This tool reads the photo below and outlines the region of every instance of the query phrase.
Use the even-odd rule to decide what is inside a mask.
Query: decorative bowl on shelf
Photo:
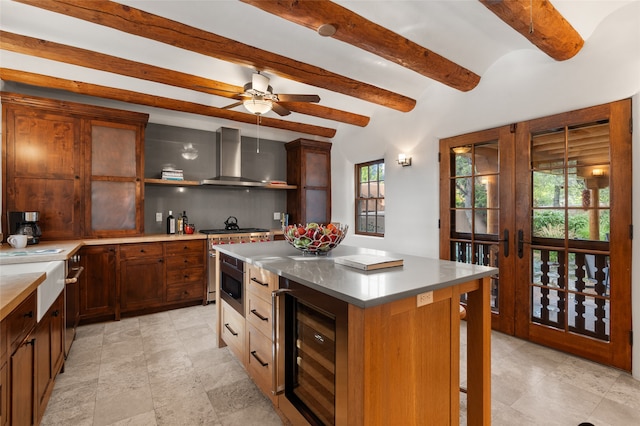
[[[348,230],[348,225],[337,226],[333,224],[324,225],[315,223],[309,223],[305,225],[290,225],[283,227],[284,239],[288,242],[295,248],[301,251],[305,255],[325,255],[330,251],[339,245],[346,235]]]

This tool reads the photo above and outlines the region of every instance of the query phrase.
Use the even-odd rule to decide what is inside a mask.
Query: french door
[[[629,371],[631,363],[631,160],[630,99],[609,104],[441,140],[441,258],[500,267],[499,274],[493,278],[492,297],[493,327],[500,331]]]

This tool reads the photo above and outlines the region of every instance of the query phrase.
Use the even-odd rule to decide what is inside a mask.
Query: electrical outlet
[[[273,220],[279,220],[281,219],[280,212],[274,212],[273,215]]]
[[[423,293],[417,295],[417,307],[420,307],[429,304],[433,303],[433,293],[434,292],[431,291]]]
[[[162,222],[163,218],[162,217],[162,212],[156,212],[156,222]]]

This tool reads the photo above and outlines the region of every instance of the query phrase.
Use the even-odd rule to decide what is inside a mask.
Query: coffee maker
[[[8,223],[9,235],[18,234],[22,234],[27,235],[27,244],[31,245],[38,243],[42,234],[38,221],[39,221],[39,212],[35,211],[28,212],[8,212]]]

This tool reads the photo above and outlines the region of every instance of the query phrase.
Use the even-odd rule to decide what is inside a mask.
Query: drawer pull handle
[[[226,323],[224,325],[229,331],[233,336],[238,336],[238,333],[233,330],[229,325],[230,324]]]
[[[252,281],[262,286],[267,287],[268,287],[268,283],[264,283],[260,281],[254,277],[252,277],[251,280]]]
[[[33,311],[30,311],[26,313],[24,315],[25,318],[33,318]]]
[[[264,362],[257,356],[256,351],[252,351],[251,354],[261,365],[261,366],[265,367],[269,366],[267,365],[269,364]]]
[[[263,316],[259,313],[258,313],[256,309],[252,309],[250,312],[256,316],[261,320],[264,321],[268,321],[268,318]]]

